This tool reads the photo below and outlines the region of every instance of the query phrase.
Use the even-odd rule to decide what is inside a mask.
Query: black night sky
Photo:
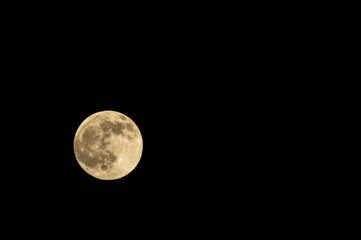
[[[173,202],[175,210],[180,213],[186,204],[201,204],[208,194],[213,195],[219,190],[219,178],[228,167],[229,159],[222,159],[217,156],[221,146],[217,141],[231,141],[217,136],[225,131],[230,131],[224,121],[229,102],[220,101],[223,96],[224,87],[220,86],[218,78],[222,71],[214,69],[212,74],[207,73],[212,67],[210,62],[204,62],[204,59],[195,59],[190,50],[183,52],[170,44],[158,44],[157,49],[133,45],[119,49],[90,50],[91,44],[72,45],[60,47],[49,41],[42,51],[26,48],[22,50],[27,51],[25,60],[14,59],[13,74],[8,77],[13,81],[5,88],[10,96],[18,101],[6,110],[12,117],[8,124],[19,126],[15,131],[19,131],[23,140],[19,143],[17,134],[12,136],[12,151],[17,156],[14,162],[19,168],[9,190],[23,193],[30,196],[37,209],[42,207],[44,199],[51,201],[56,205],[55,211],[59,214],[81,204],[80,210],[85,212],[96,203],[108,208],[108,205],[126,205],[127,209],[117,209],[113,214],[124,214],[141,209],[152,212],[162,208]],[[124,178],[114,181],[101,181],[90,176],[81,169],[75,158],[73,150],[73,139],[79,124],[88,116],[101,110],[112,110],[121,112],[132,118],[141,131],[144,143],[142,158],[134,171]],[[8,173],[13,177],[15,173]]]
[[[218,222],[228,220],[229,213],[236,218],[240,207],[245,215],[263,208],[265,199],[272,199],[282,179],[276,172],[282,172],[282,163],[270,160],[282,158],[272,146],[277,144],[280,126],[286,124],[278,117],[285,112],[280,106],[286,102],[278,92],[283,84],[275,85],[266,77],[274,74],[267,59],[260,57],[263,53],[253,34],[238,40],[239,28],[233,28],[231,24],[221,25],[216,21],[205,24],[189,23],[186,28],[183,20],[170,23],[162,18],[155,22],[131,22],[133,27],[115,28],[94,24],[77,24],[54,21],[48,25],[42,19],[35,24],[24,21],[9,30],[4,48],[3,78],[1,92],[4,140],[3,151],[9,152],[2,160],[2,188],[7,207],[14,209],[13,221],[20,219],[30,223],[38,216],[45,227],[64,233],[82,223],[88,229],[118,229],[123,223],[133,223],[146,231],[154,231],[155,218],[161,219],[159,226],[174,230],[172,236],[187,236],[191,229],[203,230],[197,223],[209,221],[208,230]],[[77,163],[73,149],[73,143],[75,132],[84,119],[96,112],[105,110],[119,111],[130,117],[139,126],[144,142],[142,158],[135,170],[123,178],[113,181],[98,180],[85,173]],[[62,231],[53,222],[63,218],[67,219]],[[103,222],[115,217],[117,221]]]

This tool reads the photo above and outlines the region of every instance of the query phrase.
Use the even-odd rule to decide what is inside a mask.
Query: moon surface
[[[91,115],[82,122],[76,132],[74,139],[74,152],[77,160],[82,169],[93,177],[103,180],[113,180],[121,178],[130,173],[137,165],[141,158],[143,147],[143,140],[139,129],[135,123],[127,116],[121,113],[114,111],[101,111]]]

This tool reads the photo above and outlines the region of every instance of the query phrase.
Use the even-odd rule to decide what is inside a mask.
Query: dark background
[[[304,163],[303,149],[311,146],[308,142],[297,145],[293,138],[308,131],[306,126],[312,119],[302,114],[305,101],[309,95],[298,98],[307,73],[301,57],[297,63],[291,58],[306,50],[292,39],[299,39],[289,26],[277,28],[283,20],[273,23],[249,14],[217,14],[202,9],[202,14],[178,15],[168,12],[161,16],[156,14],[142,18],[132,17],[119,19],[117,14],[100,19],[88,18],[77,18],[73,12],[71,20],[62,15],[52,18],[50,12],[45,16],[35,15],[30,18],[9,18],[4,30],[3,57],[2,106],[4,126],[4,151],[8,154],[3,162],[2,187],[7,207],[12,211],[9,217],[10,226],[23,220],[24,225],[33,222],[56,233],[66,234],[74,229],[101,235],[109,229],[117,229],[134,234],[166,233],[161,229],[167,229],[177,236],[187,236],[194,230],[199,233],[220,233],[223,237],[227,229],[234,230],[241,224],[245,228],[264,222],[272,222],[280,214],[279,209],[286,209],[302,196],[293,189],[303,190],[295,177]],[[142,158],[134,171],[124,178],[114,181],[101,181],[86,174],[77,163],[73,150],[73,141],[76,130],[84,119],[93,113],[104,110],[120,111],[130,117],[138,126],[142,134],[144,145]]]
[[[235,106],[237,97],[232,89],[234,80],[222,83],[228,75],[226,60],[204,39],[186,41],[176,37],[165,40],[171,33],[154,33],[156,40],[150,36],[134,39],[125,35],[108,36],[104,33],[99,37],[77,32],[62,34],[41,28],[17,35],[6,48],[9,54],[6,60],[7,82],[3,89],[7,96],[3,95],[4,101],[11,100],[11,105],[4,104],[9,135],[7,149],[12,155],[9,169],[4,176],[4,186],[10,206],[16,206],[16,214],[30,221],[37,216],[47,225],[65,216],[70,225],[77,225],[79,221],[86,226],[92,228],[88,223],[98,218],[120,217],[119,221],[151,224],[156,217],[173,227],[173,222],[187,216],[194,218],[203,217],[222,211],[215,199],[228,199],[228,195],[236,195],[235,182],[229,181],[225,174],[237,158],[229,156],[228,150],[237,144],[227,135],[233,135],[235,130],[227,110],[239,111]],[[77,163],[73,150],[73,141],[76,130],[84,119],[94,113],[103,110],[112,110],[121,112],[132,118],[141,131],[144,143],[142,158],[134,171],[124,178],[114,181],[102,181],[94,178],[84,172]],[[120,222],[103,224],[110,228]],[[232,179],[238,178],[232,174]]]

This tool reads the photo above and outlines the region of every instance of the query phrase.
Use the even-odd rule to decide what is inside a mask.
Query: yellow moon
[[[81,123],[76,132],[74,139],[74,151],[76,159],[83,170],[95,178],[103,180],[113,180],[121,178],[130,173],[137,165],[141,158],[143,147],[143,140],[139,129],[135,123],[127,116],[121,113],[114,111],[103,111],[92,114]]]

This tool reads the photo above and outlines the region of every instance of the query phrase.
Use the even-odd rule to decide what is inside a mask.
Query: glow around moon
[[[143,147],[143,140],[139,129],[135,123],[128,117],[121,113],[113,111],[101,111],[90,116],[83,121],[76,132],[74,140],[74,151],[76,158],[82,169],[92,176],[99,179],[106,180],[112,180],[121,178],[130,173],[137,165],[141,158]]]

